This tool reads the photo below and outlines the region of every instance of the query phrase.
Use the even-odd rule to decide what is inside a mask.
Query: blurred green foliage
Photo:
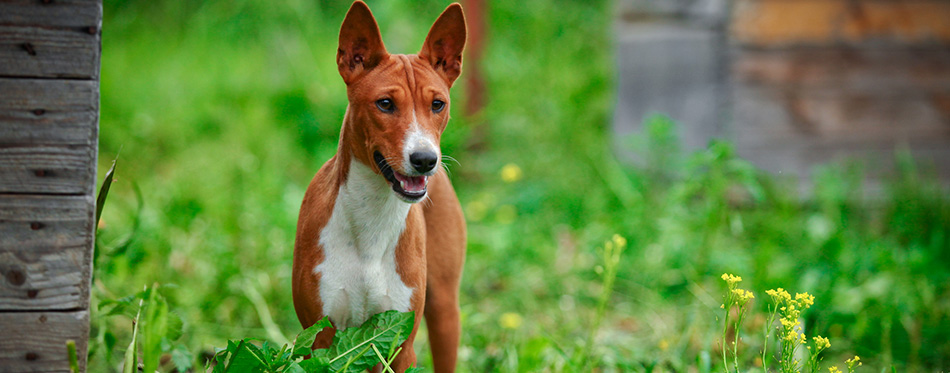
[[[459,365],[462,371],[572,370],[570,355],[585,345],[601,291],[596,247],[617,232],[627,240],[608,307],[592,347],[593,365],[624,370],[707,368],[717,363],[717,282],[722,272],[741,274],[754,292],[783,286],[814,294],[820,307],[807,314],[806,331],[833,339],[825,361],[858,354],[867,366],[919,370],[948,369],[950,360],[950,197],[936,182],[902,154],[899,171],[880,193],[866,193],[860,166],[830,166],[817,170],[812,198],[799,198],[796,182],[767,176],[739,157],[729,143],[715,142],[696,155],[678,152],[673,124],[662,116],[648,119],[643,137],[614,140],[607,126],[614,100],[609,27],[613,4],[605,1],[525,1],[488,4],[489,37],[483,65],[490,102],[480,114],[463,116],[464,76],[453,90],[452,120],[443,138],[443,152],[459,160],[449,169],[469,221],[469,248],[462,288],[463,336]],[[195,354],[199,367],[227,340],[254,337],[282,343],[300,330],[290,298],[290,273],[297,212],[307,184],[321,164],[334,154],[347,98],[334,61],[338,28],[350,2],[235,0],[171,2],[105,0],[101,90],[100,171],[118,154],[120,166],[102,219],[93,303],[135,293],[146,284],[161,283],[171,311],[185,321],[180,342]],[[414,53],[445,3],[434,1],[369,1],[391,53]],[[93,316],[93,342],[98,344],[89,371],[109,371],[103,352],[126,345],[132,334],[129,324]],[[646,164],[632,167],[616,160],[611,143],[633,147]],[[416,339],[421,366],[431,366],[424,332]],[[749,328],[760,332],[763,320],[749,319]]]

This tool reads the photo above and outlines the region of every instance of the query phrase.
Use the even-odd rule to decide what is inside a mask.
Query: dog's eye
[[[381,99],[376,101],[376,105],[379,110],[386,113],[390,113],[394,112],[395,108],[395,106],[392,100],[387,98],[388,99]]]
[[[445,106],[445,102],[437,99],[433,100],[431,108],[434,113],[438,113],[442,111],[443,110]]]

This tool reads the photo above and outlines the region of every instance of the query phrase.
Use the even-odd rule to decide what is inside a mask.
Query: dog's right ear
[[[344,82],[348,85],[355,81],[359,76],[377,66],[388,54],[382,41],[377,23],[370,10],[364,2],[358,0],[353,3],[346,16],[341,27],[337,57],[338,68]]]

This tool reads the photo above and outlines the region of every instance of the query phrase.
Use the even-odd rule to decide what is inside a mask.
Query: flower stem
[[[731,302],[728,307],[724,306],[725,311],[721,344],[724,373],[729,373],[728,366],[728,361],[726,355],[727,346],[726,345],[726,335],[728,328],[729,315],[731,307]]]
[[[735,324],[735,334],[733,346],[734,366],[735,371],[739,373],[738,354],[737,350],[738,348],[738,343],[740,331],[740,325],[742,321],[744,313],[744,308],[739,308],[739,314],[737,320]]]

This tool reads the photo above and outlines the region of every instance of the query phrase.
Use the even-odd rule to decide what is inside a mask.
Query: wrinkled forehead
[[[388,87],[393,88],[398,87],[415,97],[421,94],[425,96],[435,94],[440,95],[442,100],[447,100],[449,88],[444,80],[434,71],[429,63],[417,55],[392,54],[388,56],[388,60],[382,63],[371,71],[357,83],[357,89],[364,89]],[[380,84],[388,80],[390,84]]]

